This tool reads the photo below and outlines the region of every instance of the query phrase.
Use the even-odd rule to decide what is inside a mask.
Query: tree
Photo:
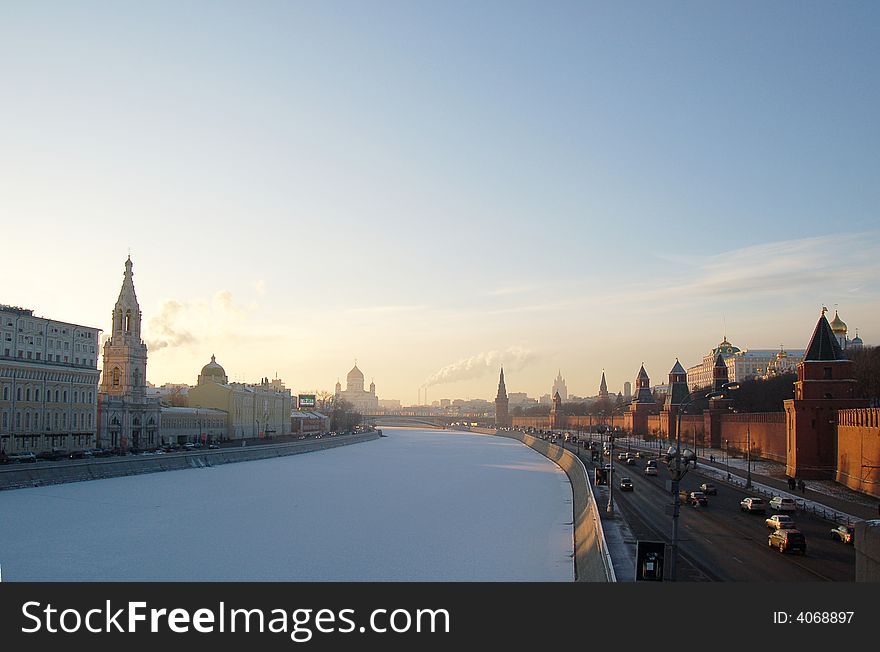
[[[342,431],[351,430],[362,421],[362,415],[356,410],[352,404],[345,400],[340,398],[335,398],[332,404],[332,408],[330,412],[330,427],[331,431]]]
[[[335,394],[325,390],[316,391],[316,404],[322,413],[327,414],[327,411],[332,408],[332,406],[335,396]]]
[[[875,406],[880,398],[880,347],[865,347],[861,349],[848,352],[853,362],[853,374],[856,380],[855,397],[860,398],[870,399]]]

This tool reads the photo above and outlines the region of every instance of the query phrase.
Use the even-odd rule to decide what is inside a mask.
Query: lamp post
[[[729,467],[730,450],[729,449],[729,439],[725,439],[726,464],[727,480],[729,481],[731,477]]]
[[[751,473],[751,454],[750,431],[750,427],[747,423],[747,476],[745,488],[752,488]]]
[[[671,556],[669,567],[671,581],[676,581],[678,546],[678,521],[680,510],[680,503],[679,490],[681,478],[686,474],[688,465],[691,461],[695,461],[695,452],[688,449],[681,450],[681,418],[688,405],[692,403],[701,390],[696,390],[687,395],[681,404],[677,413],[676,440],[676,445],[674,449],[670,446],[667,452],[667,457],[674,457],[674,468],[671,472],[672,478],[671,486],[673,497]],[[716,391],[705,394],[706,399],[723,397],[725,390],[734,390],[739,388],[739,383],[725,383],[722,387],[722,391]],[[685,467],[683,471],[681,465],[682,457],[685,457]]]

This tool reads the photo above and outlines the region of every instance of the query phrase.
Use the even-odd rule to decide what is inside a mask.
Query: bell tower
[[[142,402],[145,398],[147,354],[147,346],[141,339],[142,314],[137,299],[133,282],[133,264],[130,257],[126,260],[123,283],[112,314],[112,326],[110,338],[104,343],[101,392],[111,396],[127,397],[135,402]]]
[[[496,412],[496,428],[508,427],[511,425],[508,412],[509,400],[506,389],[503,371],[503,366],[501,369],[497,395],[495,400]]]

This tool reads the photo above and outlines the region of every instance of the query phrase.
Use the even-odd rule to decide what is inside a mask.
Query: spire
[[[644,363],[641,364],[640,370],[637,377],[639,379],[648,379],[648,375],[644,367]]]
[[[503,370],[503,366],[501,367],[500,378],[498,388],[498,393],[496,399],[498,398],[507,399],[507,395],[505,383]]]
[[[815,360],[839,360],[844,359],[843,352],[837,340],[825,315],[826,308],[824,306],[820,317],[810,341],[803,359],[806,361]]]

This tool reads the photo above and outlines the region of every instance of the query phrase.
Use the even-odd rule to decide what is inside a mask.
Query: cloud
[[[442,368],[430,376],[424,383],[424,387],[478,378],[498,369],[502,363],[511,370],[520,370],[535,358],[533,352],[520,346],[515,346],[502,351],[495,350],[479,353],[473,356],[459,360]]]
[[[172,348],[191,345],[218,335],[240,332],[242,328],[241,322],[247,318],[249,311],[235,304],[232,293],[227,290],[222,290],[215,293],[210,301],[203,300],[185,301],[173,299],[164,301],[158,314],[149,320],[145,340],[149,349],[154,352],[166,348]]]
[[[168,347],[174,347],[197,342],[195,336],[187,330],[180,327],[177,323],[187,308],[184,303],[174,300],[168,300],[163,303],[159,315],[150,319],[149,323],[150,339],[146,340],[147,346],[152,352]]]

